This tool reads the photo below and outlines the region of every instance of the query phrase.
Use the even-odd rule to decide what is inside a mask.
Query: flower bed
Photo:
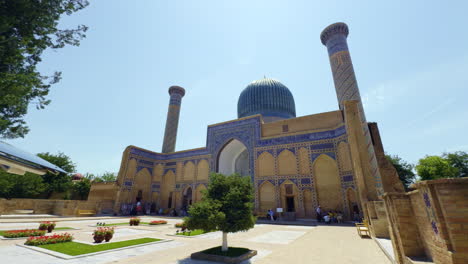
[[[29,237],[41,236],[45,235],[46,231],[46,230],[29,229],[26,229],[22,230],[12,230],[3,232],[3,236],[6,238],[10,238]]]
[[[64,234],[48,236],[30,237],[26,240],[25,244],[28,245],[35,246],[51,244],[55,244],[59,243],[70,242],[74,239],[72,235],[68,233],[64,233]]]
[[[167,221],[163,220],[155,220],[157,221],[152,221],[148,224],[151,225],[156,225],[167,224]]]

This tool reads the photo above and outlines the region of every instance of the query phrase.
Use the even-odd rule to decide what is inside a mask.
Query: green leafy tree
[[[7,199],[16,198],[34,198],[41,194],[45,189],[45,185],[41,176],[35,174],[29,173],[25,173],[25,175],[21,175],[11,174],[4,171],[0,169],[0,196]]]
[[[445,153],[441,156],[446,159],[450,165],[458,170],[458,177],[468,177],[468,153],[463,151],[456,151],[458,152],[449,153]]]
[[[116,181],[117,177],[118,176],[114,173],[110,172],[106,172],[99,176],[93,176],[93,177],[92,181],[97,182],[111,182]]]
[[[104,182],[109,182],[116,181],[117,177],[117,175],[115,173],[111,172],[107,172],[103,173],[100,177]]]
[[[11,138],[23,137],[30,131],[23,118],[27,112],[29,104],[35,104],[37,109],[42,109],[51,102],[46,97],[49,92],[49,88],[60,80],[62,73],[56,72],[50,76],[44,76],[37,70],[37,66],[41,59],[42,53],[48,48],[56,50],[67,45],[78,46],[85,36],[86,26],[80,25],[73,29],[58,29],[58,21],[63,14],[69,15],[84,8],[89,4],[87,0],[0,0],[0,137]]]
[[[86,200],[89,194],[91,185],[91,181],[88,178],[84,177],[84,178],[77,182],[73,183],[72,188],[73,193],[77,195],[81,200]]]
[[[408,190],[410,184],[412,184],[415,180],[415,173],[413,172],[414,166],[414,165],[407,162],[401,159],[399,156],[395,155],[386,155],[386,157],[393,165],[397,171],[399,178],[403,184],[406,190]]]
[[[68,156],[61,152],[57,154],[52,154],[47,152],[45,153],[39,153],[38,156],[59,167],[68,173],[61,173],[57,174],[47,173],[42,176],[43,180],[46,185],[46,189],[45,192],[46,198],[49,198],[53,192],[64,192],[70,189],[72,181],[71,173],[75,172],[76,166],[71,160]]]
[[[188,228],[192,230],[197,229],[202,229],[206,231],[219,230],[223,232],[222,252],[228,250],[227,234],[242,231],[246,231],[250,229],[254,226],[256,220],[252,213],[253,209],[253,188],[249,177],[243,177],[236,174],[229,176],[213,173],[210,178],[210,182],[207,189],[203,194],[203,198],[200,202],[196,203],[190,207],[189,212],[190,217],[185,219]]]
[[[431,180],[440,178],[444,178],[457,177],[459,173],[457,168],[450,165],[449,161],[439,156],[427,156],[424,158],[419,160],[418,165],[415,167],[418,175],[421,177],[421,180]]]

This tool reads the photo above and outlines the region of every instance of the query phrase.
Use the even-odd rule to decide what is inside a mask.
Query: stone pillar
[[[176,141],[178,125],[180,112],[180,109],[182,98],[185,94],[185,90],[181,87],[177,86],[171,86],[169,89],[170,99],[167,118],[166,123],[162,153],[167,153],[174,152],[175,150]]]
[[[348,26],[344,23],[335,23],[325,28],[320,35],[321,43],[326,46],[328,51],[331,68],[340,109],[344,111],[344,102],[353,100],[358,101],[358,107],[362,131],[366,140],[365,145],[367,149],[366,159],[370,165],[370,173],[374,179],[375,187],[377,196],[381,196],[383,192],[380,173],[374,150],[373,144],[365,116],[357,83],[347,43],[347,37],[349,33]]]

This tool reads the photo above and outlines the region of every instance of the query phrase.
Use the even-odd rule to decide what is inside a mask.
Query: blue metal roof
[[[0,141],[0,157],[13,162],[17,163],[37,169],[42,169],[42,170],[46,169],[50,170],[54,172],[68,173],[59,167],[37,156],[17,148],[13,146],[2,141]]]
[[[250,83],[242,92],[238,101],[238,118],[259,114],[271,117],[278,117],[282,119],[292,118],[296,117],[295,104],[293,96],[289,89],[279,81],[267,78],[261,79]]]

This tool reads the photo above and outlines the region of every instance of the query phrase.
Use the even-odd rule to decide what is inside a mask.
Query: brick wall
[[[84,210],[95,210],[96,212],[100,212],[100,202],[94,202],[78,200],[59,200],[37,199],[12,199],[10,200],[0,199],[0,214],[14,214],[14,211],[23,209],[26,210],[34,209],[34,214],[48,214],[64,216],[74,216],[77,214],[77,210],[81,209]]]
[[[369,220],[371,227],[371,231],[373,236],[381,238],[390,238],[388,226],[389,222],[388,221],[385,205],[383,201],[369,201],[367,205]]]
[[[436,263],[447,264],[457,264],[468,263],[468,178],[460,178],[458,179],[443,179],[419,182],[411,187],[417,190],[407,193],[388,193],[384,195],[385,206],[390,224],[389,229],[395,253],[395,258],[398,263],[412,263],[411,259],[415,257],[423,257]]]

